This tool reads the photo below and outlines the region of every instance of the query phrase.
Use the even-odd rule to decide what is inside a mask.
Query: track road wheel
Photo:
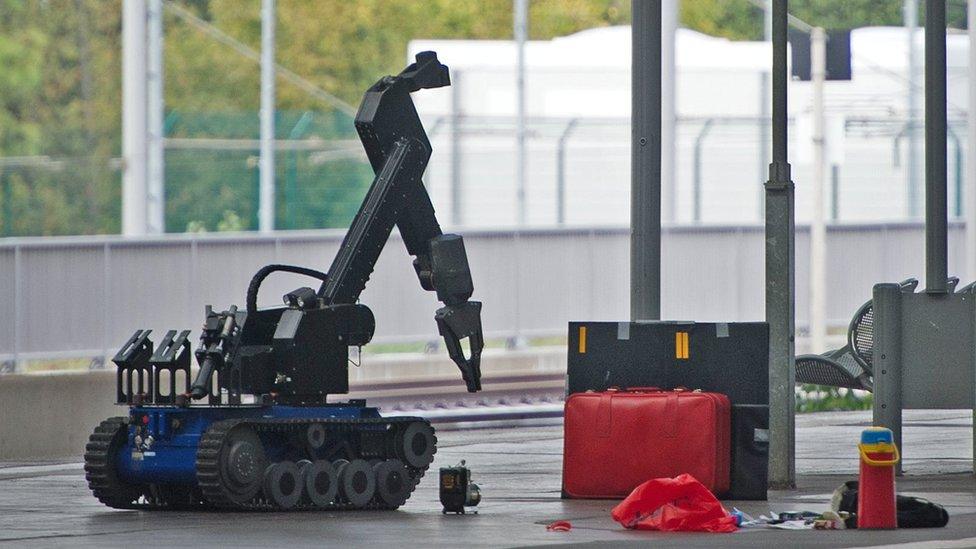
[[[267,462],[263,446],[255,431],[246,425],[234,425],[234,420],[215,422],[203,434],[197,454],[197,473],[198,483],[207,501],[223,507],[236,507],[248,503],[260,492]]]
[[[327,436],[325,427],[320,423],[313,423],[307,427],[306,434],[306,441],[310,449],[314,451],[320,449],[324,446]]]
[[[84,456],[86,479],[93,494],[100,502],[110,507],[122,509],[139,508],[138,501],[144,494],[147,487],[127,484],[118,477],[115,466],[117,454],[124,450],[128,439],[128,418],[116,417],[103,421],[92,433],[86,446],[86,451]]]
[[[303,471],[304,475],[305,491],[308,500],[317,507],[326,507],[334,503],[338,492],[338,476],[335,467],[326,460],[317,460],[304,467]]]
[[[412,467],[419,468],[427,467],[432,462],[436,447],[436,439],[433,428],[427,422],[416,421],[411,423],[401,434],[398,438],[398,454],[405,463]]]
[[[404,504],[409,496],[412,486],[406,466],[398,459],[391,459],[376,464],[373,469],[376,478],[377,492],[379,499],[386,507],[394,509]]]
[[[365,507],[373,497],[376,489],[376,482],[374,474],[365,460],[355,459],[342,466],[339,472],[339,487],[342,495],[354,507]]]
[[[284,461],[269,465],[266,469],[264,477],[264,495],[280,509],[292,509],[301,499],[303,487],[302,477],[296,464],[290,461]]]

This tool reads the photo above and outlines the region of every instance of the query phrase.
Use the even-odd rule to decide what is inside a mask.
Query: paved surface
[[[752,529],[726,535],[649,533],[625,531],[608,517],[614,502],[560,500],[561,428],[555,425],[530,427],[440,431],[440,448],[434,468],[467,459],[485,496],[478,515],[444,516],[440,512],[434,479],[428,476],[405,507],[396,512],[295,513],[199,513],[116,511],[102,507],[88,494],[80,463],[8,463],[0,465],[0,547],[43,546],[223,546],[252,547],[287,546],[438,547],[524,546],[554,544],[633,545],[651,543],[692,547],[739,546],[800,546],[855,547],[937,540],[911,547],[976,547],[976,482],[971,474],[972,420],[968,412],[915,412],[907,414],[905,455],[907,475],[899,480],[899,492],[922,496],[945,505],[952,515],[948,528],[926,530],[793,532]],[[869,423],[869,413],[810,414],[798,417],[798,452],[799,490],[770,493],[770,502],[729,502],[752,515],[776,510],[826,510],[831,490],[856,474],[857,461],[854,443],[861,428]],[[575,528],[568,533],[549,533],[543,526],[557,519],[570,520]]]

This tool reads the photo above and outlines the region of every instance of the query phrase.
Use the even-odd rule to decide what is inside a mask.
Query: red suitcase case
[[[717,496],[728,490],[730,474],[730,401],[722,394],[687,390],[663,391],[652,388],[579,393],[571,395],[565,404],[564,427],[563,494],[571,498],[624,498],[638,485],[652,478],[673,477],[683,473],[690,473]]]

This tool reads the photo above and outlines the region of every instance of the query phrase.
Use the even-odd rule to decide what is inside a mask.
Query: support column
[[[526,106],[525,61],[525,45],[528,33],[528,0],[514,0],[513,28],[517,51],[516,82],[517,110],[516,117],[516,146],[517,222],[519,226],[524,226],[527,220],[526,191]]]
[[[162,0],[148,0],[148,39],[147,104],[148,144],[147,167],[147,231],[152,234],[160,234],[165,232],[164,136],[164,72],[163,11]]]
[[[874,358],[875,362],[873,380],[873,423],[877,426],[887,427],[893,431],[895,444],[902,450],[901,353],[901,308],[902,290],[898,283],[882,283],[874,286],[873,293],[874,323]],[[896,471],[901,472],[904,453],[902,459],[896,466]]]
[[[673,223],[677,222],[677,191],[678,187],[676,163],[677,112],[676,105],[676,65],[675,61],[676,35],[678,27],[679,0],[662,0],[661,55],[661,117],[662,121],[661,132],[661,164],[662,196],[664,203],[662,207],[662,222]]]
[[[968,0],[967,19],[967,25],[969,41],[968,76],[967,151],[964,213],[965,225],[965,243],[966,281],[976,280],[976,0]],[[976,409],[973,409],[973,440],[976,440]],[[974,445],[973,456],[973,470],[976,475],[976,445]]]
[[[826,237],[825,214],[825,191],[827,174],[824,109],[824,94],[826,63],[826,34],[824,29],[818,27],[811,30],[811,76],[813,92],[813,146],[814,150],[813,209],[810,227],[810,273],[809,293],[810,303],[809,324],[812,352],[819,353],[826,351]]]
[[[925,180],[926,248],[926,291],[930,293],[944,293],[948,292],[947,281],[947,121],[945,1],[928,0],[925,4],[925,156],[926,176]]]
[[[918,132],[918,75],[919,71],[918,54],[915,43],[918,27],[918,0],[904,0],[903,9],[903,18],[907,36],[908,65],[907,82],[907,115],[908,119],[907,128],[907,198],[907,216],[913,220],[920,217],[920,191],[918,167],[919,163]]]
[[[275,163],[274,152],[275,130],[275,67],[274,63],[275,35],[275,0],[263,0],[261,14],[262,28],[261,75],[260,138],[259,176],[259,196],[258,223],[260,232],[272,232],[275,227]]]
[[[760,74],[760,82],[759,135],[760,141],[759,170],[760,178],[767,169],[770,162],[770,129],[769,125],[770,113],[770,96],[771,92],[770,73],[763,70]],[[764,30],[763,41],[771,44],[772,38],[772,0],[763,0]],[[758,190],[756,215],[759,220],[764,219],[765,211],[765,189],[761,186]]]
[[[129,236],[145,235],[147,231],[147,53],[146,43],[147,23],[147,2],[139,0],[122,2],[122,158],[123,162],[122,187],[122,234]]]
[[[630,258],[631,320],[660,320],[661,236],[661,120],[662,114],[661,95],[662,88],[661,47],[662,0],[632,0],[632,82],[631,205],[631,251]]]
[[[964,194],[965,200],[964,212],[966,232],[965,246],[966,270],[966,281],[976,280],[976,0],[968,0],[967,24],[969,39],[968,82],[969,95],[968,100],[967,131],[968,135],[967,144],[966,181]]]
[[[969,40],[968,79],[967,150],[964,214],[965,224],[965,253],[967,281],[976,279],[976,0],[968,0],[967,25]],[[973,411],[973,439],[976,440],[976,407]],[[974,445],[972,460],[974,476],[976,474],[976,445]]]
[[[772,88],[772,133],[773,153],[766,184],[765,225],[765,293],[766,317],[769,327],[770,451],[769,462],[769,483],[771,488],[784,489],[795,487],[795,347],[795,264],[794,187],[787,158],[787,87],[788,83],[787,62],[787,0],[774,0],[772,14],[772,47],[773,51]]]

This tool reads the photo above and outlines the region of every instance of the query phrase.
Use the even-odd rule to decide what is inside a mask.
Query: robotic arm
[[[442,233],[429,197],[421,179],[431,153],[431,146],[410,96],[413,91],[450,85],[449,69],[439,62],[434,52],[422,52],[400,75],[383,77],[366,92],[355,121],[356,127],[376,176],[318,293],[325,306],[356,303],[394,226],[398,228],[409,253],[415,257],[414,267],[422,287],[435,293],[444,306],[437,310],[435,319],[450,356],[459,368],[470,392],[480,391],[480,356],[484,345],[480,315],[481,302],[471,301],[473,285],[462,236]],[[469,343],[467,353],[463,344],[465,340]]]
[[[434,52],[422,52],[400,75],[383,77],[366,92],[354,123],[376,175],[327,274],[306,268],[284,265],[269,265],[256,272],[248,288],[246,313],[233,308],[218,314],[209,308],[197,356],[201,368],[188,396],[199,399],[211,394],[212,376],[217,372],[220,386],[230,394],[272,394],[280,402],[303,404],[324,402],[328,394],[348,392],[348,347],[363,345],[371,339],[375,325],[372,312],[358,301],[394,226],[398,227],[423,289],[435,292],[443,306],[434,313],[438,329],[470,392],[481,390],[480,358],[484,344],[481,321],[481,302],[471,301],[473,286],[462,236],[442,233],[422,179],[432,148],[410,96],[413,91],[450,85],[448,68],[440,63]],[[321,280],[319,290],[303,287],[284,295],[284,307],[257,309],[257,296],[262,281],[269,275],[281,270]]]
[[[449,355],[458,366],[469,392],[475,392],[481,389],[480,357],[484,345],[481,321],[481,302],[468,300],[474,291],[463,240],[459,235],[448,234],[435,237],[431,242],[431,257],[432,261],[431,278],[438,297],[445,305],[436,311],[435,316],[439,331],[445,341]],[[468,352],[466,357],[462,342],[468,340]]]

